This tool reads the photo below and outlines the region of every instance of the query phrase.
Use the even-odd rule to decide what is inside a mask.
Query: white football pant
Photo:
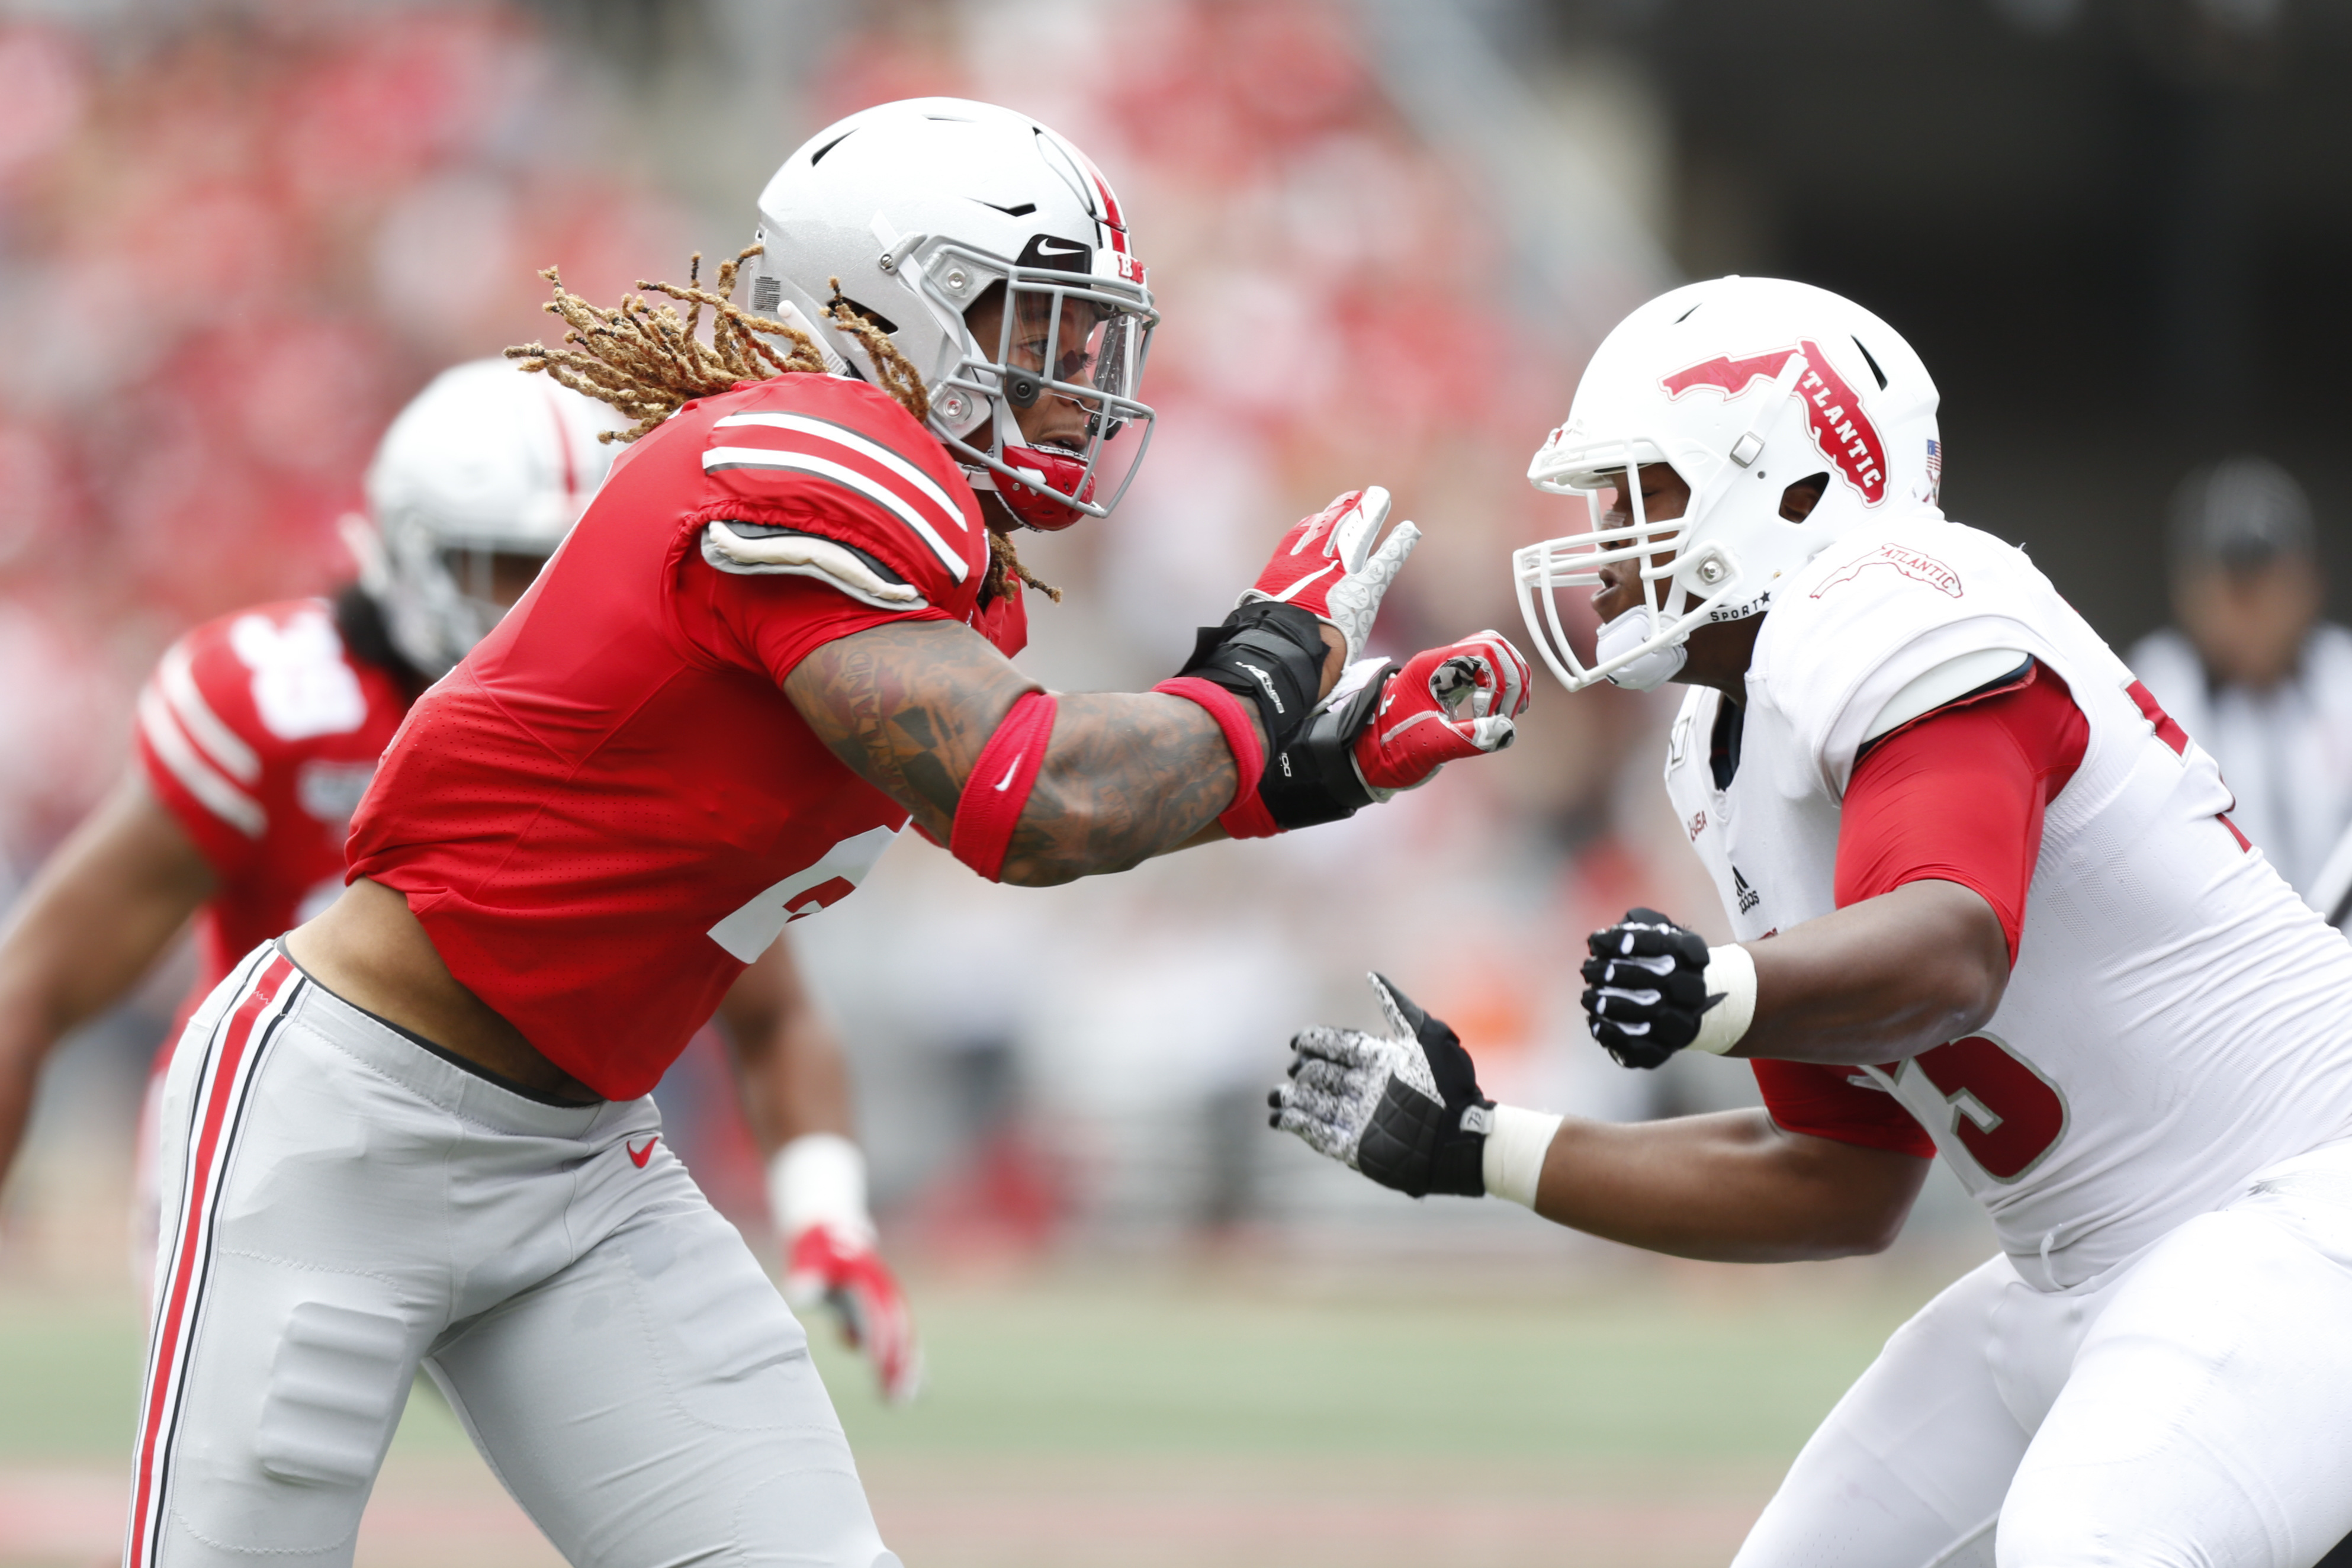
[[[747,1249],[659,1140],[660,1121],[650,1100],[563,1108],[507,1091],[332,996],[269,944],[248,956],[199,1009],[175,1049],[163,1100],[162,1229],[125,1562],[131,1566],[350,1564],[362,1511],[420,1363],[433,1375],[502,1482],[570,1563],[614,1567],[696,1562],[898,1568],[880,1540],[837,1418],[807,1354],[805,1336]]]
[[[2189,1220],[2133,1260],[2075,1289],[2050,1294],[2028,1287],[2005,1256],[1991,1259],[1941,1293],[1899,1331],[1808,1443],[1735,1561],[1735,1568],[2308,1568],[2352,1531],[2352,1143],[2336,1143],[2266,1168],[2231,1205]]]

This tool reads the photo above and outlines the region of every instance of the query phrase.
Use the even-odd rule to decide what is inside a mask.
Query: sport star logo
[[[1791,355],[1801,353],[1809,365],[1793,390],[1804,404],[1815,445],[1869,506],[1881,503],[1886,496],[1885,448],[1881,437],[1862,407],[1860,398],[1812,339],[1795,345],[1741,359],[1720,355],[1663,378],[1661,384],[1673,400],[1700,386],[1714,389],[1728,400],[1743,394],[1757,381],[1776,382]]]
[[[1832,588],[1854,579],[1864,570],[1874,566],[1889,566],[1905,576],[1931,585],[1954,599],[1964,595],[1959,574],[1939,560],[1900,544],[1885,543],[1830,574],[1810,595],[1816,600],[1825,595]]]

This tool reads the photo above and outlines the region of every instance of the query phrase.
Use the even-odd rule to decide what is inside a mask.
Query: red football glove
[[[873,1365],[885,1399],[896,1405],[912,1400],[920,1389],[923,1373],[921,1354],[903,1290],[871,1243],[835,1226],[821,1224],[808,1226],[789,1246],[782,1288],[786,1301],[803,1313],[821,1301],[837,1315],[845,1343],[863,1351]]]
[[[1360,658],[1384,594],[1416,543],[1421,532],[1412,521],[1400,523],[1375,552],[1371,546],[1390,510],[1390,493],[1379,486],[1342,493],[1320,511],[1297,522],[1283,538],[1255,585],[1242,595],[1239,603],[1265,600],[1295,604],[1339,631],[1346,640],[1348,662]]]
[[[1414,655],[1386,684],[1372,722],[1354,742],[1353,758],[1365,784],[1378,792],[1396,792],[1425,784],[1447,761],[1503,750],[1515,740],[1515,719],[1528,706],[1530,667],[1512,643],[1496,631],[1488,631]]]

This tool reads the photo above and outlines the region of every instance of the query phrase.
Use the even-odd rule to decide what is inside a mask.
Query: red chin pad
[[[1064,494],[1076,493],[1081,501],[1091,501],[1095,486],[1082,458],[1050,448],[1007,447],[1001,455],[1006,466],[1036,474],[1041,480]],[[999,479],[998,495],[1005,509],[1021,523],[1036,531],[1054,531],[1067,528],[1088,515],[1056,497],[1032,490],[1014,479]]]

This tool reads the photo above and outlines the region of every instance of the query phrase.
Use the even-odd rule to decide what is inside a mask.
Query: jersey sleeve
[[[135,738],[136,762],[154,795],[186,832],[218,875],[231,879],[251,864],[270,825],[260,795],[266,740],[235,722],[252,707],[226,685],[242,677],[243,668],[228,647],[219,622],[196,628],[168,649],[138,697]]]
[[[1936,1154],[1929,1134],[1894,1095],[1868,1084],[1854,1068],[1757,1058],[1751,1064],[1769,1116],[1784,1131],[1930,1159]]]
[[[2089,726],[2063,680],[2038,662],[2020,682],[1938,709],[1874,743],[1855,767],[1840,820],[1833,896],[1841,908],[1921,879],[1959,882],[1983,896],[2000,919],[2012,964],[2016,961],[2030,883],[2039,852],[2045,806],[2074,775],[2087,747]]]
[[[971,613],[987,567],[988,545],[977,500],[936,438],[884,394],[857,381],[794,374],[740,390],[707,428],[700,455],[704,492],[688,521],[705,530],[704,556],[716,569],[734,574],[801,576],[879,610],[938,609],[959,620]]]
[[[1950,662],[1998,649],[2063,666],[2061,653],[2039,627],[2063,602],[2021,551],[1989,534],[1956,523],[1914,520],[1836,541],[1776,600],[1759,635],[1749,686],[1785,719],[1795,744],[1776,766],[1776,784],[1794,794],[1822,792],[1832,801],[1843,798],[1874,723],[1915,680]]]
[[[680,620],[694,639],[721,661],[760,672],[780,687],[806,656],[823,644],[894,621],[949,619],[947,613],[938,608],[887,609],[862,603],[804,575],[739,575],[717,571],[698,561],[689,563]]]

